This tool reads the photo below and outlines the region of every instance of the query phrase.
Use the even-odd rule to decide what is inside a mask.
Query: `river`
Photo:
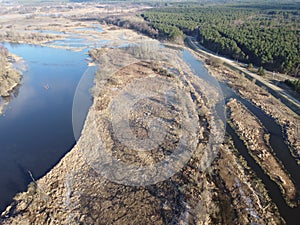
[[[51,48],[25,44],[17,45],[5,44],[9,51],[22,57],[26,62],[27,69],[24,73],[22,83],[16,96],[11,100],[4,114],[0,116],[0,140],[1,146],[0,151],[1,155],[0,162],[0,211],[4,210],[16,193],[26,190],[27,185],[32,181],[30,172],[36,180],[46,173],[74,146],[75,142],[72,125],[72,105],[77,85],[88,67],[85,59],[87,58],[86,50],[77,52],[56,48]],[[276,124],[274,120],[246,100],[241,98],[225,84],[220,83],[225,99],[236,98],[242,102],[263,124],[271,134],[270,143],[274,151],[290,173],[296,184],[300,184],[299,174],[296,172],[298,167],[284,142],[280,126]],[[236,147],[252,169],[265,185],[272,199],[278,207],[281,214],[289,224],[296,224],[300,211],[299,207],[294,209],[288,207],[282,197],[278,186],[266,175],[249,154],[242,142],[231,128],[227,124],[227,132],[232,138]],[[194,58],[192,54],[184,50],[183,59],[189,63],[198,75],[210,82],[215,82],[202,63]],[[85,109],[92,103],[86,98],[81,101],[85,103]],[[91,79],[87,82],[86,91],[92,83]]]
[[[0,140],[1,146],[0,151],[1,155],[0,162],[0,211],[4,210],[7,205],[11,202],[12,198],[16,193],[26,190],[27,184],[32,181],[28,171],[30,171],[35,179],[41,177],[55,165],[73,146],[75,142],[72,127],[72,106],[74,94],[78,83],[87,68],[87,64],[85,60],[87,57],[86,52],[75,52],[62,49],[36,46],[23,44],[19,45],[15,45],[5,44],[9,51],[22,57],[26,63],[27,70],[24,72],[22,82],[15,98],[13,97],[4,114],[0,116]]]

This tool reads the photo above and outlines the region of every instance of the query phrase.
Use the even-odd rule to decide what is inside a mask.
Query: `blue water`
[[[67,39],[55,40],[48,43],[49,44],[61,47],[80,48],[84,48],[89,49],[87,48],[92,48],[97,47],[95,48],[101,47],[109,43],[111,41],[103,40],[95,40],[97,41],[92,40],[88,40],[84,38],[80,38],[76,36],[72,36]],[[94,35],[93,37],[95,38]]]
[[[82,38],[75,37],[71,37],[66,40],[65,39],[57,40],[50,42],[53,46],[54,45],[64,47],[70,47],[77,48],[86,47],[87,43],[86,44],[86,39]]]
[[[56,35],[65,34],[65,32],[50,30],[34,30],[30,32],[36,32],[40,33],[51,34]]]
[[[76,30],[87,31],[95,31],[100,32],[100,33],[104,31],[100,25],[98,26],[91,27],[85,28],[76,28]]]
[[[82,52],[74,52],[61,49],[57,49],[30,45],[15,45],[5,44],[9,51],[23,57],[27,64],[28,70],[24,73],[22,82],[17,97],[13,98],[6,110],[4,115],[0,116],[0,211],[1,211],[10,203],[12,198],[17,192],[24,191],[31,179],[27,170],[31,171],[35,178],[39,178],[49,170],[71,149],[75,142],[72,127],[72,109],[73,97],[78,83],[87,68],[85,60],[87,56]],[[46,86],[49,87],[47,91]]]

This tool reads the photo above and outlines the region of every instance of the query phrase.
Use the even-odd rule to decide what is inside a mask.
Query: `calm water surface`
[[[36,179],[40,177],[53,167],[66,152],[71,149],[75,142],[72,127],[72,106],[73,98],[78,82],[87,68],[85,60],[87,56],[84,52],[74,52],[61,49],[33,46],[35,45],[13,45],[5,44],[9,51],[23,57],[27,64],[27,71],[24,73],[22,83],[18,91],[18,95],[10,103],[4,115],[0,116],[0,211],[4,210],[16,193],[25,190],[27,185],[31,180],[28,171],[31,171],[33,175]]]

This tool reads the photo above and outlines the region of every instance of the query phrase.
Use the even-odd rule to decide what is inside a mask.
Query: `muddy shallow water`
[[[262,110],[255,106],[247,100],[240,97],[230,88],[224,83],[219,82],[219,85],[223,92],[225,101],[227,101],[231,98],[235,98],[241,102],[246,106],[248,110],[256,116],[270,133],[270,144],[277,157],[283,164],[296,184],[299,191],[300,181],[299,166],[297,165],[296,161],[292,156],[284,140],[282,129],[275,121],[275,120],[262,111]],[[249,154],[245,145],[232,128],[227,124],[226,132],[231,136],[235,146],[243,157],[245,158],[248,164],[258,177],[262,180],[268,191],[270,196],[275,204],[276,204],[282,217],[286,220],[287,224],[298,224],[298,220],[300,211],[300,207],[291,209],[286,203],[281,194],[279,187],[265,174],[261,168]],[[196,60],[192,54],[184,50],[183,57],[194,69],[197,75],[208,81],[215,82],[211,77],[201,61]],[[222,117],[224,110],[223,105],[220,104],[216,108]]]

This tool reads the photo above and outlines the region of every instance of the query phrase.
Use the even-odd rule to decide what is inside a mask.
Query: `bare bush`
[[[206,61],[207,64],[215,67],[219,67],[224,63],[218,58],[214,57],[210,56],[212,57],[209,57]]]

